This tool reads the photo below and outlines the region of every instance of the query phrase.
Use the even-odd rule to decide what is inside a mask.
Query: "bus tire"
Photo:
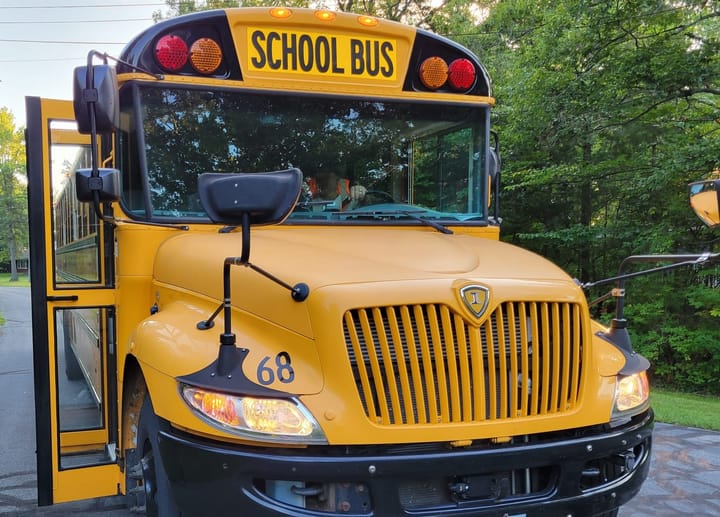
[[[128,508],[134,513],[143,514],[149,517],[174,517],[180,514],[170,494],[169,483],[161,459],[158,447],[158,437],[160,422],[154,411],[150,397],[146,392],[144,397],[138,421],[137,438],[137,448],[127,451],[126,487]]]

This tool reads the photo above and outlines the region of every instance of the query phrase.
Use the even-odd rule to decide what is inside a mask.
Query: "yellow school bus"
[[[591,320],[585,295],[575,280],[541,257],[499,241],[499,157],[489,118],[494,101],[489,76],[478,57],[456,43],[416,28],[368,16],[307,9],[251,8],[202,12],[160,22],[135,37],[116,60],[93,51],[74,75],[74,101],[27,98],[27,127],[39,505],[124,493],[131,508],[149,515],[356,516],[610,515],[637,493],[648,473],[653,415],[648,402],[647,361],[633,351],[622,325],[607,327]]]

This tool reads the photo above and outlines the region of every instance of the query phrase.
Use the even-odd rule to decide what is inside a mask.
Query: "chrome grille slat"
[[[472,325],[446,305],[433,304],[366,308],[347,311],[343,321],[347,350],[358,392],[368,418],[383,425],[401,425],[476,422],[558,413],[572,410],[578,404],[582,382],[582,319],[579,305],[553,302],[507,302],[497,307],[480,326]]]

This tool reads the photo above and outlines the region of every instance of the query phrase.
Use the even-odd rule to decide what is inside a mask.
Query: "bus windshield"
[[[303,171],[304,183],[298,204],[288,220],[293,222],[333,223],[361,219],[365,222],[420,218],[454,221],[481,221],[486,218],[487,180],[483,181],[487,141],[487,107],[416,102],[249,93],[235,90],[210,90],[134,84],[124,89],[121,97],[120,168],[124,171],[122,205],[129,216],[143,220],[178,222],[210,222],[198,198],[198,175],[207,172],[264,172],[295,167]]]

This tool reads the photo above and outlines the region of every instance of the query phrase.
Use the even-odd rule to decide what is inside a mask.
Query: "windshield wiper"
[[[438,222],[417,215],[428,212],[424,210],[354,210],[346,212],[339,212],[334,214],[336,217],[351,218],[355,216],[368,216],[381,218],[383,217],[402,216],[406,216],[412,219],[419,221],[424,224],[431,227],[444,234],[452,234],[455,232]]]

